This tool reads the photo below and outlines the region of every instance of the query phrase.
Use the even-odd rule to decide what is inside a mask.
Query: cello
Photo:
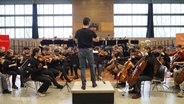
[[[169,70],[172,72],[173,72],[173,71],[176,66],[174,63],[176,61],[181,58],[179,50],[173,57],[171,63],[171,65]]]
[[[164,61],[163,56],[162,58],[160,53],[160,56],[155,58],[154,63],[155,61],[154,70],[154,75],[155,77],[157,73],[159,68],[162,66],[160,65],[165,65],[165,59]]]
[[[140,76],[140,75],[143,71],[145,68],[147,64],[147,62],[145,58],[145,56],[143,57],[136,63],[135,68],[132,73],[128,79],[128,83],[131,85],[134,85],[136,82],[137,77]]]
[[[134,68],[134,64],[130,61],[127,61],[124,65],[124,69],[119,73],[118,77],[118,81],[121,82],[126,82],[128,78],[128,71],[133,68]]]
[[[181,84],[184,80],[184,68],[182,68],[182,70],[178,76],[177,76],[175,80],[177,84]]]

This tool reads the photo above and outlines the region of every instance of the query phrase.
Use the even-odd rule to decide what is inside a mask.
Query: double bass
[[[132,73],[128,79],[128,83],[131,85],[134,85],[136,82],[137,77],[138,78],[145,68],[147,64],[147,62],[145,58],[145,56],[143,57],[136,63],[135,68]]]

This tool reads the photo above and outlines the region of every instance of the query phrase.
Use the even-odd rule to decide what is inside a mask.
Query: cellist
[[[136,99],[141,97],[141,92],[140,94],[141,86],[141,82],[144,81],[151,81],[153,79],[154,73],[154,63],[153,59],[154,61],[154,56],[151,52],[151,48],[149,46],[145,46],[144,49],[144,55],[145,59],[147,62],[145,69],[143,71],[140,75],[140,76],[137,77],[136,82],[134,85],[132,85],[134,89],[131,91],[129,91],[129,93],[133,93],[132,99]]]

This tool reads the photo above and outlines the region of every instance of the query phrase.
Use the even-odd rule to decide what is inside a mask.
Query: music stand
[[[139,40],[131,40],[131,42],[129,43],[134,44],[139,44]]]
[[[71,88],[68,83],[67,80],[63,86],[63,89],[66,85],[68,92],[71,92]]]
[[[45,45],[53,44],[53,41],[51,40],[42,40],[40,43],[42,46]]]
[[[102,46],[103,45],[103,41],[101,40],[98,42],[94,42],[93,45],[96,46]]]
[[[112,46],[116,45],[116,40],[107,40],[107,46]]]

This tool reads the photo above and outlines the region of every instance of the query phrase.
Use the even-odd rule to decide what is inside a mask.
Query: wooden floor
[[[150,89],[150,84],[149,82],[145,82],[144,87],[144,92],[142,89],[142,97],[138,99],[131,99],[131,94],[128,94],[128,90],[125,88],[116,88],[116,79],[115,81],[112,75],[111,75],[107,72],[103,72],[103,80],[106,81],[110,81],[112,85],[113,85],[115,90],[114,97],[114,104],[183,104],[184,102],[184,98],[180,98],[176,96],[175,90],[172,89],[171,86],[173,86],[173,79],[171,78],[166,78],[166,85],[169,86],[169,89],[168,90],[165,86],[163,90],[161,86],[158,86],[158,92],[156,88],[155,87],[152,91],[153,84],[151,84],[151,88]],[[17,90],[12,90],[12,94],[4,94],[0,93],[0,104],[72,104],[72,94],[67,88],[67,86],[62,89],[63,90],[57,89],[53,86],[52,86],[48,89],[47,96],[45,97],[40,97],[36,95],[36,91],[33,82],[30,82],[30,85],[34,88],[29,87],[25,88],[20,88]],[[69,85],[72,89],[73,84],[77,81],[81,81],[79,78],[78,80],[73,80]],[[57,77],[58,82],[62,84],[65,84],[65,81],[63,81],[58,78]],[[89,70],[87,70],[87,80],[90,80],[89,75]],[[19,79],[18,78],[16,84],[19,85],[20,85]],[[69,77],[72,79],[72,76]],[[106,99],[101,99],[104,100]]]

